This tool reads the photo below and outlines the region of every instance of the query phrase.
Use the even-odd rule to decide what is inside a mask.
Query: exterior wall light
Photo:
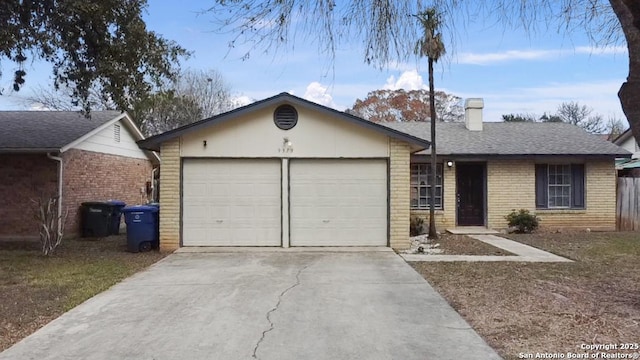
[[[447,167],[451,168],[453,165],[453,161],[447,161]]]
[[[279,149],[279,152],[286,153],[292,153],[293,151],[293,147],[292,143],[287,136],[283,138],[283,143],[282,148]]]

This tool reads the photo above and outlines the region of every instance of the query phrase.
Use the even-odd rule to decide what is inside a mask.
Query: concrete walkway
[[[128,359],[158,360],[261,359],[295,360],[304,359],[325,360],[346,359],[389,360],[460,359],[496,360],[500,358],[421,276],[392,251],[330,252],[244,252],[172,254],[149,269],[131,277],[64,314],[27,338],[0,354],[0,360],[90,359],[95,360]]]
[[[503,256],[461,255],[435,255],[413,254],[400,254],[407,261],[420,261],[443,262],[463,261],[472,262],[494,262],[498,261],[517,262],[573,262],[572,260],[511,240],[493,235],[467,235],[467,236],[486,243],[493,246],[507,251],[516,255]]]

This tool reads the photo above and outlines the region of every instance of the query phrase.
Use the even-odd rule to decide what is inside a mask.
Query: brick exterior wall
[[[586,187],[585,192],[585,199],[586,209],[582,210],[537,210],[536,213],[541,218],[540,226],[550,228],[584,229],[588,228],[595,231],[612,231],[616,230],[616,186],[617,180],[614,160],[608,161],[599,161],[589,162],[585,164]]]
[[[45,154],[1,154],[0,162],[0,238],[12,239],[37,238],[39,233],[38,224],[34,217],[36,207],[31,200],[44,196],[55,196],[57,192],[57,162],[48,158]]]
[[[585,193],[586,209],[578,210],[558,210],[536,209],[535,202],[535,162],[531,160],[494,160],[486,162],[487,169],[487,223],[490,228],[501,229],[508,227],[504,216],[514,209],[526,209],[535,214],[541,219],[540,226],[549,229],[586,229],[606,231],[615,230],[616,207],[616,176],[614,162],[610,160],[586,162],[585,167],[586,184]],[[456,189],[455,166],[450,169],[444,167],[444,210],[436,212],[436,221],[440,231],[456,225],[456,214],[455,193]],[[411,215],[423,217],[428,225],[428,210],[411,210]]]
[[[486,165],[487,179],[487,206],[488,212],[487,221],[488,227],[499,229],[507,227],[506,220],[503,218],[514,209],[526,209],[534,213],[536,212],[535,203],[535,163],[532,161],[520,160],[502,160],[498,161],[488,161]]]
[[[174,251],[180,247],[181,208],[180,198],[181,184],[180,138],[163,143],[161,147],[161,152],[162,164],[160,174],[160,251]]]
[[[390,245],[393,249],[400,250],[410,247],[409,234],[410,206],[410,149],[407,143],[391,138],[389,143],[390,151],[390,172],[389,176],[390,188],[390,221],[389,225],[390,233]]]
[[[561,209],[535,209],[535,163],[531,161],[521,161],[491,161],[487,162],[489,211],[488,223],[491,228],[503,228],[507,226],[504,216],[514,209],[527,209],[541,218],[540,227],[552,229],[564,228],[571,229],[615,230],[616,200],[616,174],[613,160],[597,161],[590,161],[585,164],[585,172],[586,180],[585,197],[586,209],[581,210]]]
[[[88,151],[73,149],[64,153],[62,157],[64,165],[63,207],[69,211],[65,231],[67,235],[76,235],[80,233],[80,217],[79,208],[82,202],[91,201],[122,200],[128,205],[141,204],[147,203],[147,196],[140,191],[150,179],[152,167],[150,160],[132,158]]]

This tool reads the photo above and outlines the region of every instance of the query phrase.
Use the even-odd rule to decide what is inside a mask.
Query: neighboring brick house
[[[398,250],[409,247],[409,216],[428,216],[429,123],[393,123],[377,124],[285,93],[138,142],[143,149],[160,151],[163,163],[161,178],[160,245],[163,250],[172,250],[182,246],[388,246]],[[499,228],[506,228],[505,216],[513,209],[528,209],[541,217],[543,226],[615,230],[615,180],[614,157],[628,155],[624,150],[571,125],[552,123],[482,123],[482,99],[470,99],[466,104],[466,123],[438,123],[438,152],[437,213],[439,229],[471,225]]]
[[[144,137],[127,114],[116,111],[95,111],[87,118],[77,112],[49,111],[0,111],[0,200],[0,239],[37,238],[38,230],[33,199],[55,196],[61,191],[63,209],[68,212],[65,234],[72,236],[79,233],[79,207],[82,202],[88,201],[121,200],[129,204],[146,203],[146,185],[151,179],[152,168],[160,163],[155,153],[141,150],[136,143]],[[63,167],[60,175],[60,161]],[[58,183],[61,175],[62,183]]]
[[[507,227],[505,216],[513,210],[525,209],[541,218],[540,227],[603,230],[616,230],[616,180],[615,157],[630,157],[630,153],[600,137],[589,134],[577,126],[565,123],[503,122],[482,122],[483,99],[468,99],[465,105],[465,123],[437,123],[436,132],[437,167],[436,200],[436,224],[441,230],[461,226],[482,226],[499,229]],[[430,151],[423,151],[411,155],[411,214],[429,220]],[[424,139],[430,138],[430,123],[386,123],[390,127]]]

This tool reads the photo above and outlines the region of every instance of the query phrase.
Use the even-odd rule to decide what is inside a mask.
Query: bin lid
[[[123,201],[119,200],[108,200],[107,203],[111,205],[121,206],[125,206],[127,204]]]
[[[123,214],[124,213],[131,212],[158,212],[159,208],[155,206],[143,205],[133,205],[131,206],[127,206],[122,209]]]
[[[81,205],[86,206],[110,206],[110,204],[106,202],[100,201],[88,201],[90,202],[85,202],[81,203]]]

